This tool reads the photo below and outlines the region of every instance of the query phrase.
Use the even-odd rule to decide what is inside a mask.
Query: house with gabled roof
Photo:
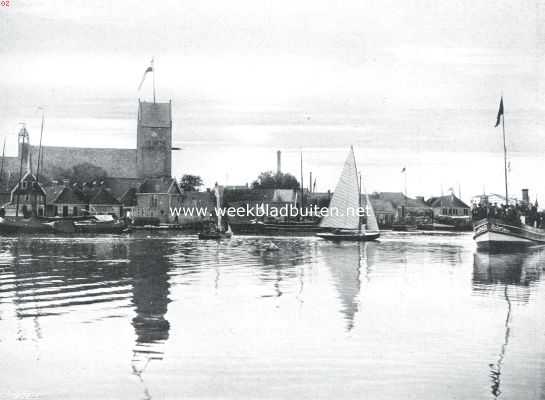
[[[134,193],[136,200],[136,205],[132,207],[130,215],[132,219],[145,218],[153,218],[157,219],[162,223],[178,223],[180,218],[176,215],[172,215],[171,209],[183,207],[183,191],[175,179],[167,177],[159,177],[145,180]]]
[[[452,192],[451,194],[437,197],[432,197],[427,200],[427,204],[433,209],[434,217],[448,216],[449,217],[469,217],[471,214],[469,206],[456,196]]]
[[[89,190],[87,193],[87,197],[89,205],[89,213],[93,215],[110,214],[118,217],[122,215],[122,205],[120,201],[113,195],[109,189],[103,186],[99,186],[93,190]]]
[[[80,216],[88,214],[88,202],[82,191],[75,185],[69,185],[67,179],[62,185],[56,184],[45,188],[46,198],[46,210],[45,215],[50,217],[59,216],[65,217],[72,216]]]
[[[46,194],[41,184],[37,181],[36,176],[29,171],[28,170],[12,189],[10,193],[10,200],[3,208],[3,215],[12,216],[16,215],[28,217],[34,212],[37,215],[43,215],[46,199]]]

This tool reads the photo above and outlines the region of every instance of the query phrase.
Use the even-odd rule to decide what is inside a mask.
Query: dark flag
[[[503,116],[504,112],[503,101],[503,97],[501,97],[498,114],[497,115],[497,119],[496,123],[494,127],[497,127],[500,123],[500,118]]]

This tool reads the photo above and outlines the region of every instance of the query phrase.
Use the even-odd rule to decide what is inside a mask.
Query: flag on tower
[[[503,97],[502,95],[500,102],[499,108],[497,116],[497,120],[495,126],[493,127],[497,127],[500,123],[500,117],[502,117],[504,113],[503,101]]]
[[[146,76],[148,72],[153,72],[153,61],[154,63],[153,57],[150,62],[150,66],[146,69],[144,73],[141,81],[138,87],[138,90],[140,90],[145,80]]]

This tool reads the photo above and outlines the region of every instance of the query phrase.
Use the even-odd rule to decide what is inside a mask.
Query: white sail
[[[370,232],[377,232],[380,230],[379,229],[377,221],[373,207],[368,195],[366,193],[366,216],[367,214],[366,230]]]
[[[359,217],[358,213],[359,203],[359,185],[355,159],[353,148],[351,147],[342,172],[331,200],[329,208],[329,214],[323,217],[320,226],[339,229],[355,230],[359,230]]]

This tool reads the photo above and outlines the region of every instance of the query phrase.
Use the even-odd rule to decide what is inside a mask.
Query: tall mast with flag
[[[504,156],[504,171],[505,187],[505,191],[506,205],[510,204],[509,203],[508,194],[508,169],[506,140],[505,129],[504,118],[504,114],[503,95],[501,98],[496,123],[494,127],[498,127],[501,119],[502,127],[503,142]]]
[[[146,69],[144,73],[140,83],[138,87],[139,92],[140,91],[143,84],[148,73],[149,71],[153,74],[152,78],[153,86],[153,101],[155,104],[156,100],[156,99],[155,77],[154,58],[152,58],[150,62],[150,66]]]

